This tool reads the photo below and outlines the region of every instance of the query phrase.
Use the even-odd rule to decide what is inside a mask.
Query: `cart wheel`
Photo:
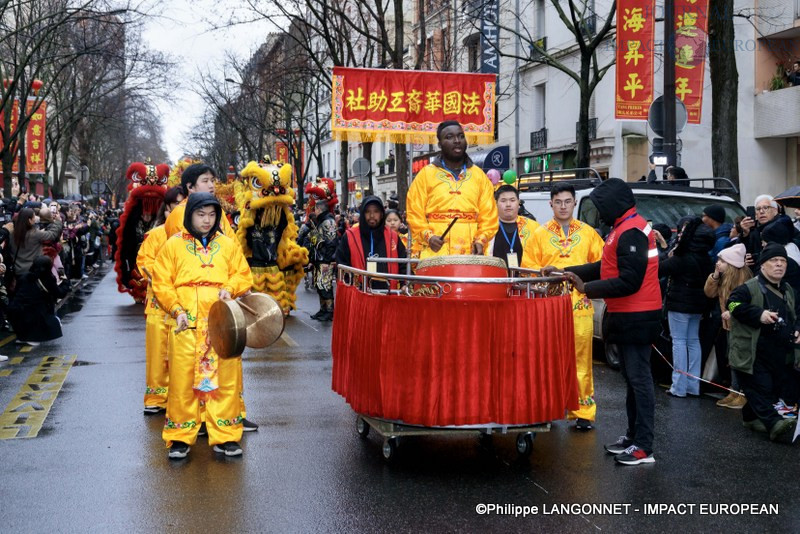
[[[532,433],[519,433],[516,440],[517,451],[520,456],[528,456],[532,453],[534,434]]]
[[[362,439],[366,439],[369,435],[370,427],[362,417],[357,417],[356,425],[356,429],[358,434]]]
[[[396,438],[386,438],[383,444],[382,451],[383,456],[386,461],[392,461],[396,455],[397,447],[397,442]]]

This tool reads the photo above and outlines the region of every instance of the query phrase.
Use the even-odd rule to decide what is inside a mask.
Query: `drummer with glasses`
[[[409,188],[406,205],[408,226],[412,235],[412,256],[423,259],[431,256],[446,255],[485,254],[488,250],[488,244],[498,231],[498,214],[494,196],[494,187],[483,171],[471,161],[466,152],[468,145],[463,128],[457,121],[444,121],[437,126],[437,135],[441,154],[419,172]]]

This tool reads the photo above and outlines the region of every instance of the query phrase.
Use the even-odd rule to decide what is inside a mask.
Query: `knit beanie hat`
[[[737,268],[741,268],[745,265],[746,249],[744,244],[740,243],[724,249],[719,252],[718,258],[730,265]]]
[[[721,224],[725,223],[726,214],[725,213],[724,207],[718,204],[713,204],[706,207],[703,211],[704,214],[715,221]]]
[[[788,257],[784,246],[776,243],[770,243],[765,247],[763,248],[760,254],[759,261],[759,265],[760,265],[773,258],[778,257],[782,257],[788,261]]]

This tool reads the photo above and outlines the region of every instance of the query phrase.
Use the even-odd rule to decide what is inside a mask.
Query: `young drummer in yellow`
[[[412,234],[413,255],[422,258],[438,255],[467,254],[484,254],[487,246],[498,230],[498,217],[493,185],[480,168],[474,165],[466,153],[467,143],[463,129],[457,121],[445,121],[438,125],[437,132],[442,155],[420,171],[414,179],[408,191],[406,208],[409,229]],[[443,240],[442,235],[455,216],[458,220]]]
[[[214,194],[217,176],[214,170],[208,165],[201,163],[196,163],[185,168],[181,175],[181,186],[184,192],[185,199],[174,208],[165,222],[165,227],[168,237],[186,231],[184,224],[184,217],[188,196],[193,193],[206,192]],[[240,242],[230,224],[223,209],[221,214],[220,227],[222,233],[234,241],[237,246],[241,247]],[[248,420],[242,391],[240,392],[242,413],[244,418],[244,432],[258,431],[258,424]],[[243,379],[239,380],[243,388]]]
[[[168,315],[159,305],[153,293],[152,284],[148,284],[145,310],[146,320],[145,342],[146,364],[146,386],[144,398],[144,414],[154,414],[166,409],[168,390],[168,355],[167,351],[169,332],[173,325]],[[183,200],[182,188],[176,186],[166,192],[162,209],[163,213],[159,216],[161,223],[146,233],[137,256],[137,268],[142,275],[148,277],[153,274],[156,255],[167,240],[167,234],[164,227],[163,221],[175,206]]]
[[[536,230],[526,246],[522,267],[537,269],[547,266],[562,268],[573,265],[600,261],[604,243],[600,236],[592,227],[574,219],[572,215],[576,204],[574,187],[567,184],[558,184],[552,188],[550,204],[555,217]],[[596,415],[596,407],[594,399],[592,364],[593,307],[590,299],[584,294],[574,291],[572,295],[577,374],[579,391],[579,409],[568,414],[568,419],[577,419],[576,428],[580,430],[592,430]]]
[[[171,333],[170,347],[169,390],[165,428],[162,435],[170,449],[169,458],[185,458],[196,440],[201,420],[201,400],[205,403],[206,423],[209,440],[215,451],[230,456],[241,456],[242,417],[240,400],[241,380],[241,358],[220,359],[208,343],[208,316],[211,305],[218,299],[234,298],[248,293],[252,285],[252,274],[238,244],[220,232],[219,226],[222,210],[216,198],[209,193],[195,193],[189,196],[186,206],[184,224],[187,231],[169,238],[157,257],[153,274],[153,287],[156,298],[175,320],[178,327]]]
[[[506,184],[499,187],[495,192],[499,217],[499,228],[497,233],[489,244],[488,255],[492,255],[505,261],[509,268],[519,267],[524,264],[531,264],[530,259],[525,259],[526,247],[536,229],[540,226],[537,221],[519,215],[520,206],[519,193],[514,186]]]

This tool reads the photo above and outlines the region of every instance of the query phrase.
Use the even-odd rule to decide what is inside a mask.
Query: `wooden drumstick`
[[[459,217],[454,217],[454,218],[448,226],[441,236],[441,239],[444,239],[449,232],[453,226],[459,219]]]
[[[255,316],[259,316],[259,313],[251,307],[245,304],[239,299],[235,299],[239,306],[250,313]],[[235,300],[233,299],[225,299],[228,300]]]

